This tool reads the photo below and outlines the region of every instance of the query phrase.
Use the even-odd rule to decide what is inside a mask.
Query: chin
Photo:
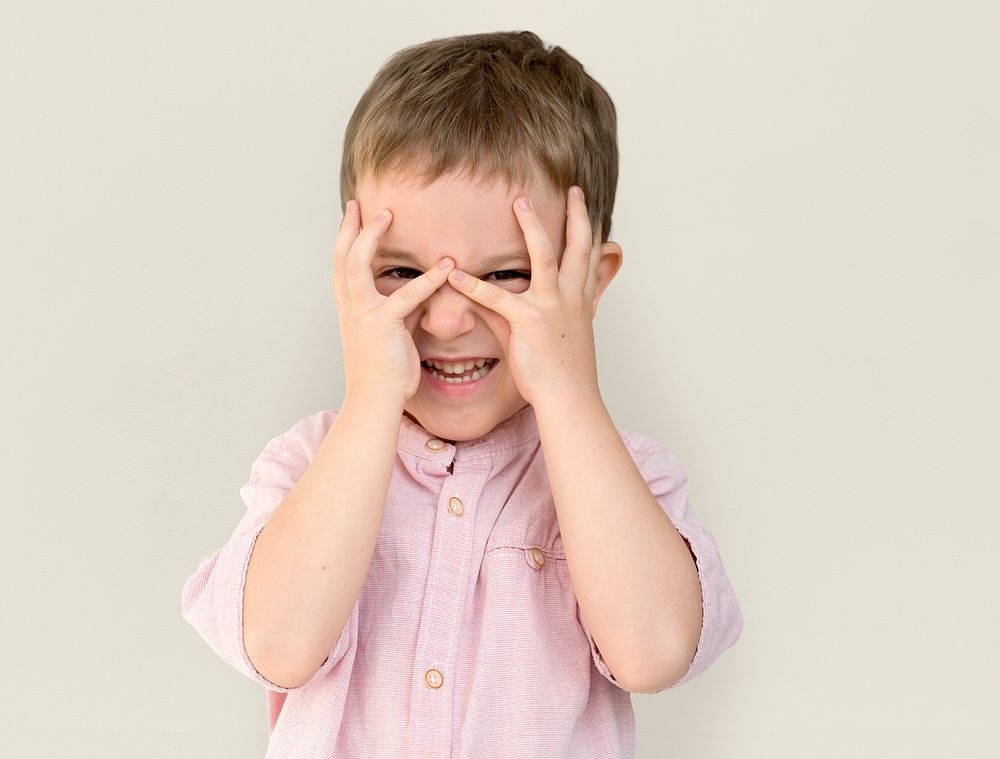
[[[429,432],[440,439],[450,442],[464,442],[477,439],[487,434],[496,425],[483,424],[479,425],[463,424],[453,424],[445,422],[439,422],[428,425],[420,424]]]
[[[442,440],[449,442],[463,442],[477,439],[485,435],[495,427],[496,423],[489,420],[451,419],[435,419],[417,410],[406,409],[405,413],[430,434]]]

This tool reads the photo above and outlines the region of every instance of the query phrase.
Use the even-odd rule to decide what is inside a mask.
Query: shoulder
[[[325,409],[313,412],[295,422],[285,431],[274,438],[269,442],[268,447],[289,461],[295,460],[311,462],[316,452],[322,443],[338,412],[338,409]]]

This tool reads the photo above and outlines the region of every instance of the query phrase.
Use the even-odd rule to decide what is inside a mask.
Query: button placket
[[[441,439],[432,437],[425,441],[425,448],[433,453],[439,453],[445,450],[448,444]],[[440,457],[435,457],[434,461],[438,464],[444,467],[450,475],[452,472],[452,466],[453,462],[446,462]]]
[[[425,676],[425,681],[429,688],[438,689],[443,685],[443,674],[438,670],[433,668],[426,671]]]
[[[473,557],[476,553],[475,516],[479,496],[492,468],[490,460],[474,458],[455,464],[455,473],[439,481],[429,568],[423,603],[426,614],[419,627],[411,692],[411,725],[449,725],[452,704],[449,698],[441,699],[455,686],[447,679],[461,663],[464,650],[461,639],[471,584],[475,582]],[[460,446],[446,448],[429,457],[441,467]],[[411,746],[410,756],[422,755]]]

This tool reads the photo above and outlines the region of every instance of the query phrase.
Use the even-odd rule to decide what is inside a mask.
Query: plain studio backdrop
[[[180,616],[180,587],[202,558],[225,542],[245,509],[237,493],[263,444],[306,415],[342,402],[342,359],[330,277],[332,244],[341,219],[338,179],[344,127],[379,65],[401,47],[459,33],[527,29],[571,52],[607,88],[619,109],[621,168],[612,236],[624,249],[624,266],[602,300],[596,326],[602,395],[618,427],[653,435],[677,454],[689,472],[691,505],[715,537],[745,614],[744,636],[709,671],[675,691],[636,696],[638,758],[992,757],[998,672],[997,539],[998,321],[1000,212],[1000,13],[992,2],[710,2],[341,4],[330,2],[63,2],[8,3],[0,27],[3,478],[4,686],[0,708],[5,757],[263,757],[267,740],[263,690],[221,661]]]

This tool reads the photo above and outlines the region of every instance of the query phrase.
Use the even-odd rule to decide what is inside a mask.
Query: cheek
[[[376,290],[382,295],[387,297],[400,288],[405,284],[406,280],[387,276],[383,277],[379,277],[373,270],[373,277]]]
[[[516,278],[497,283],[499,287],[514,294],[521,294],[527,291],[530,286],[530,281],[526,279]]]
[[[419,306],[404,318],[404,326],[411,336],[413,337],[420,328],[420,323],[423,317],[423,311]]]
[[[484,309],[480,311],[481,317],[490,331],[492,332],[505,353],[507,352],[510,336],[510,328],[509,323],[505,318],[494,312]]]

